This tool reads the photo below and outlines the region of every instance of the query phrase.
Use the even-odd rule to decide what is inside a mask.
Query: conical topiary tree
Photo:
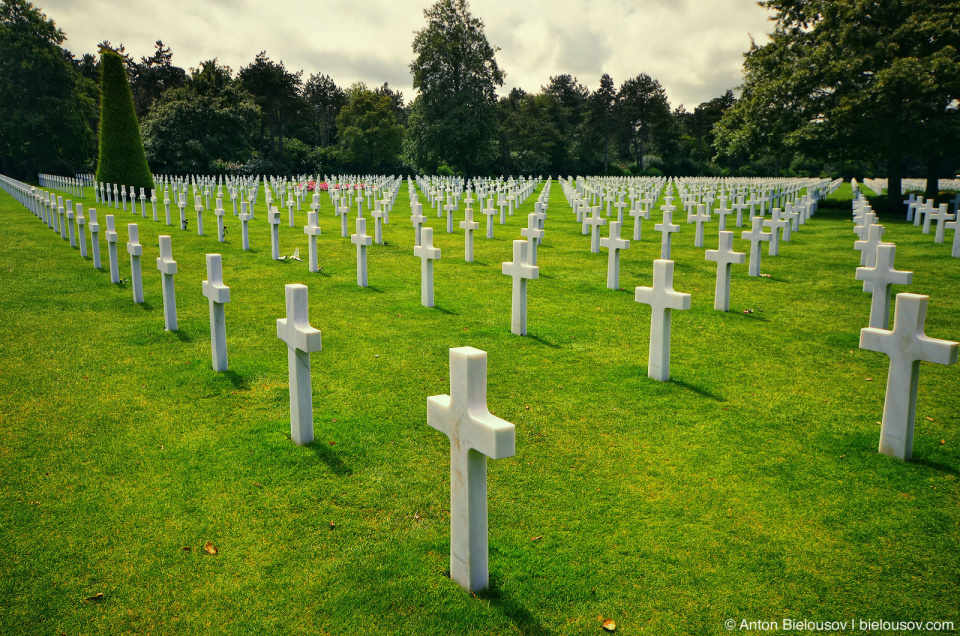
[[[109,183],[147,189],[155,187],[146,159],[132,97],[122,59],[119,54],[111,49],[103,48],[101,52],[101,110],[99,144],[99,155],[96,180]]]

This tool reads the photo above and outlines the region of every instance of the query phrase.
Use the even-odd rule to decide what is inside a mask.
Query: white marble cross
[[[497,213],[497,209],[492,204],[493,200],[491,197],[488,201],[487,207],[483,208],[482,212],[486,217],[486,238],[491,239],[493,238],[493,218]]]
[[[178,327],[175,295],[174,276],[177,272],[177,263],[172,257],[172,250],[171,237],[167,235],[159,235],[159,248],[160,256],[156,259],[157,267],[161,274],[165,331],[175,331]]]
[[[661,260],[669,259],[671,254],[671,239],[672,233],[679,232],[680,226],[672,222],[672,213],[676,208],[670,204],[670,198],[668,195],[666,204],[661,207],[663,214],[663,218],[661,223],[655,224],[654,229],[662,234],[661,245]]]
[[[383,245],[384,241],[383,242],[382,228],[386,213],[381,203],[374,203],[373,212],[372,210],[371,215],[374,220],[374,242],[379,245]]]
[[[529,264],[527,252],[528,244],[527,240],[514,240],[513,245],[513,262],[502,262],[502,274],[513,277],[512,294],[511,333],[518,335],[527,335],[527,279],[538,279],[539,273],[539,268]]]
[[[66,220],[69,240],[71,248],[76,248],[76,237],[74,221],[74,212],[72,208],[72,202],[67,199],[66,206]],[[942,234],[941,230],[940,234]]]
[[[197,216],[197,226],[198,236],[204,236],[203,227],[203,218],[202,214],[204,207],[202,202],[202,198],[199,194],[195,196],[195,208]]]
[[[288,210],[288,223],[291,228],[295,227],[295,220],[294,203],[292,192],[288,196],[287,204]]]
[[[741,235],[741,239],[750,241],[751,245],[750,251],[748,276],[760,276],[761,270],[761,251],[760,242],[771,240],[771,234],[763,231],[762,225],[763,221],[762,217],[757,216],[752,218],[752,227],[750,231],[743,231]]]
[[[641,223],[643,219],[650,220],[650,213],[649,208],[643,203],[647,200],[639,200],[638,198],[628,214],[635,219],[634,225],[633,238],[634,241],[640,241],[642,228]]]
[[[322,350],[321,332],[309,325],[308,286],[300,284],[286,284],[285,289],[286,317],[276,321],[278,338],[287,343],[288,351],[289,395],[291,426],[291,439],[299,446],[314,441],[310,353]]]
[[[318,214],[316,210],[312,210],[308,212],[308,223],[304,228],[304,232],[308,237],[308,262],[309,271],[314,273],[319,272],[317,248],[317,237],[322,233],[318,223]]]
[[[955,215],[948,213],[948,204],[941,204],[939,207],[937,212],[933,214],[932,218],[936,221],[937,225],[935,232],[935,243],[940,244],[944,243],[946,224],[947,221],[951,221],[955,219]]]
[[[883,225],[875,224],[871,224],[866,239],[855,241],[854,245],[854,249],[861,252],[860,265],[869,267],[873,265],[873,260],[876,255],[876,248],[883,242],[882,239],[885,229]],[[869,291],[865,285],[864,291]]]
[[[696,214],[691,215],[687,218],[688,223],[696,223],[695,247],[701,248],[703,247],[704,223],[710,221],[710,214],[706,212],[706,206],[700,203]]]
[[[225,211],[222,206],[222,199],[218,197],[216,201],[215,215],[217,219],[218,233],[218,241],[222,243],[225,242],[226,229],[224,223],[224,219]]]
[[[528,223],[527,227],[521,229],[521,235],[527,239],[528,243],[527,254],[529,259],[528,264],[537,266],[537,247],[544,236],[544,230],[539,229],[540,222],[538,213],[530,213],[528,216]]]
[[[874,328],[861,329],[860,344],[861,349],[885,353],[890,359],[880,436],[879,452],[904,460],[910,460],[912,453],[920,361],[926,361],[945,365],[956,364],[958,357],[958,342],[930,338],[924,334],[924,326],[929,296],[905,293],[896,295],[894,326],[892,331]]]
[[[443,210],[446,211],[446,228],[447,233],[453,233],[453,212],[458,209],[458,205],[452,198],[448,198],[447,204],[443,206]]]
[[[719,217],[719,231],[726,231],[726,217],[733,213],[733,209],[726,207],[726,202],[725,197],[721,197],[721,202],[719,206],[716,211]]]
[[[674,261],[657,258],[654,263],[653,287],[635,287],[635,301],[650,305],[652,310],[649,348],[648,377],[660,381],[669,380],[671,327],[671,309],[686,310],[691,307],[691,295],[673,290],[673,279]]]
[[[367,247],[372,245],[373,239],[365,233],[366,227],[366,219],[359,216],[356,220],[356,234],[351,235],[351,242],[357,246],[357,284],[361,287],[368,287],[367,266]]]
[[[768,255],[773,256],[778,255],[779,241],[781,234],[781,228],[785,234],[789,226],[790,222],[782,217],[780,208],[773,208],[771,214],[772,218],[763,221],[763,226],[771,228],[770,237],[768,248]]]
[[[606,220],[600,216],[600,210],[599,206],[594,206],[590,217],[585,219],[585,223],[591,227],[591,253],[599,253],[600,245],[599,227],[606,224]]]
[[[241,223],[241,230],[242,248],[244,251],[249,250],[249,236],[248,221],[252,218],[248,211],[248,202],[242,200],[240,203],[240,207],[241,211],[239,215],[239,219]]]
[[[746,255],[742,253],[733,251],[732,246],[734,231],[719,231],[718,250],[707,250],[705,254],[705,260],[717,262],[717,271],[715,289],[715,298],[714,309],[725,312],[729,310],[731,271],[731,264],[744,264]]]
[[[951,256],[955,258],[960,258],[960,217],[956,220],[947,222],[945,225],[946,229],[952,229],[954,232],[954,236],[952,246]]]
[[[132,223],[128,225],[128,241],[126,246],[128,254],[130,255],[131,269],[131,284],[134,302],[139,304],[144,302],[142,281],[141,262],[141,258],[143,251],[142,246],[139,242],[138,229],[138,225]]]
[[[186,201],[186,197],[185,193],[181,192],[178,197],[178,205],[180,216],[180,229],[185,231],[187,228],[187,220],[185,215]]]
[[[342,196],[340,200],[340,205],[336,207],[336,214],[340,216],[341,220],[341,237],[346,239],[349,235],[348,226],[348,221],[350,210],[350,205],[343,205],[345,200]]]
[[[83,214],[82,204],[77,202],[76,206],[77,212],[75,217],[77,226],[77,237],[79,245],[80,254],[82,258],[87,258],[87,247],[85,230],[86,220]]]
[[[474,262],[474,241],[473,232],[479,228],[479,224],[473,220],[473,211],[468,203],[465,209],[465,217],[464,221],[459,222],[459,227],[465,231],[465,262]],[[489,216],[488,218],[488,227],[489,225]]]
[[[415,246],[421,244],[421,236],[423,223],[425,222],[426,218],[422,213],[422,204],[415,202],[411,204],[412,210],[411,221],[415,231]]]
[[[434,290],[433,261],[441,258],[441,249],[433,247],[433,228],[427,226],[422,228],[422,244],[414,246],[414,252],[415,256],[421,258],[421,302],[424,307],[434,307]]]
[[[207,279],[202,281],[202,291],[204,296],[208,298],[210,320],[212,363],[213,371],[224,371],[228,369],[228,361],[225,331],[225,311],[224,304],[230,301],[230,287],[223,285],[222,270],[222,260],[220,254],[206,254]]]
[[[91,254],[93,262],[94,269],[101,269],[102,267],[100,252],[99,227],[97,220],[97,213],[95,208],[89,208],[88,213],[90,217],[88,227],[91,239]]]
[[[451,529],[450,578],[469,591],[480,591],[489,584],[486,460],[510,457],[515,454],[515,432],[514,425],[491,414],[486,404],[487,366],[487,353],[472,347],[450,348],[450,394],[427,397],[427,424],[448,436],[450,443],[450,507]]]
[[[869,323],[870,328],[884,329],[888,328],[891,291],[890,286],[894,284],[905,285],[912,283],[912,272],[896,270],[894,264],[896,245],[883,243],[876,246],[875,250],[874,265],[867,267],[858,267],[856,271],[856,279],[864,282],[864,291],[872,291],[871,309]]]
[[[108,253],[111,283],[120,283],[118,259],[118,250],[117,246],[118,240],[118,234],[115,230],[115,226],[114,215],[106,215],[106,223],[107,227],[106,234],[106,239],[108,243]]]
[[[268,209],[268,221],[271,231],[271,240],[272,260],[281,260],[279,244],[279,236],[280,214],[277,206],[273,206]]]
[[[608,289],[615,290],[619,290],[619,279],[620,251],[629,248],[630,242],[620,238],[621,223],[617,221],[611,221],[609,225],[609,236],[600,239],[601,246],[609,249],[608,258],[607,285]]]

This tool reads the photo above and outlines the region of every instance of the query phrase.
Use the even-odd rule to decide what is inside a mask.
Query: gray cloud
[[[69,37],[66,46],[76,55],[94,51],[101,40],[122,43],[133,57],[150,56],[157,38],[173,49],[175,63],[187,69],[213,57],[235,70],[250,64],[261,49],[293,70],[331,75],[342,87],[361,80],[374,87],[386,81],[409,99],[413,97],[409,68],[414,32],[424,26],[423,10],[428,5],[377,0],[329,1],[319,4],[302,0],[275,0],[268,4],[246,0],[170,0],[160,3],[137,0],[38,0],[45,11]],[[504,93],[514,86],[537,92],[553,74],[569,73],[594,90],[602,73],[609,73],[617,84],[645,72],[661,82],[673,106],[683,103],[689,109],[741,83],[742,54],[750,45],[750,32],[762,43],[771,27],[766,10],[742,0],[594,0],[587,5],[579,0],[472,0],[471,11],[483,19],[488,40],[501,49],[496,59],[507,74]]]

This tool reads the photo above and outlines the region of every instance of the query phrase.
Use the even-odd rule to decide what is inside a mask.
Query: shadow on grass
[[[373,292],[381,294],[386,293],[381,289],[377,287],[370,285],[369,285],[365,288]]]
[[[448,309],[434,303],[433,309],[441,313],[448,315],[459,315],[458,313]]]
[[[533,335],[528,333],[526,337],[543,345],[552,348],[557,349],[561,349],[560,345],[549,341],[539,336]]]
[[[946,464],[930,460],[931,459],[917,459],[915,458],[911,460],[912,463],[932,469],[942,473],[950,474],[955,476],[960,475],[960,471],[953,467]]]
[[[245,391],[249,390],[249,383],[245,377],[231,369],[220,372],[220,374],[229,380],[236,390],[241,391]]]
[[[318,440],[316,440],[308,446],[317,456],[336,476],[348,476],[354,474],[351,467],[343,463],[336,452],[327,444]]]
[[[505,593],[500,586],[499,576],[491,575],[489,587],[476,594],[478,598],[489,601],[490,605],[515,624],[520,633],[526,636],[546,636],[550,633],[537,619],[532,613],[520,604],[518,600]]]
[[[746,319],[763,322],[770,322],[770,320],[764,316],[759,314],[755,311],[751,313],[745,313],[741,310],[731,310],[726,313],[733,315],[739,316]]]
[[[143,301],[145,302],[139,303],[139,305],[142,309],[146,311],[151,312],[154,310],[154,306],[149,302],[147,301]]]
[[[671,379],[670,382],[682,388],[720,402],[725,401],[723,397],[697,386],[681,380],[675,379]]]
[[[182,342],[188,343],[193,341],[192,336],[187,332],[182,329],[178,328],[178,329],[170,332],[178,338]]]

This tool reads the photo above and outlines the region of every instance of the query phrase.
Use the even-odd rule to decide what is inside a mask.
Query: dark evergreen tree
[[[128,81],[121,56],[111,49],[101,49],[101,108],[98,165],[96,175],[98,181],[142,188],[154,188],[154,182],[147,163]]]

